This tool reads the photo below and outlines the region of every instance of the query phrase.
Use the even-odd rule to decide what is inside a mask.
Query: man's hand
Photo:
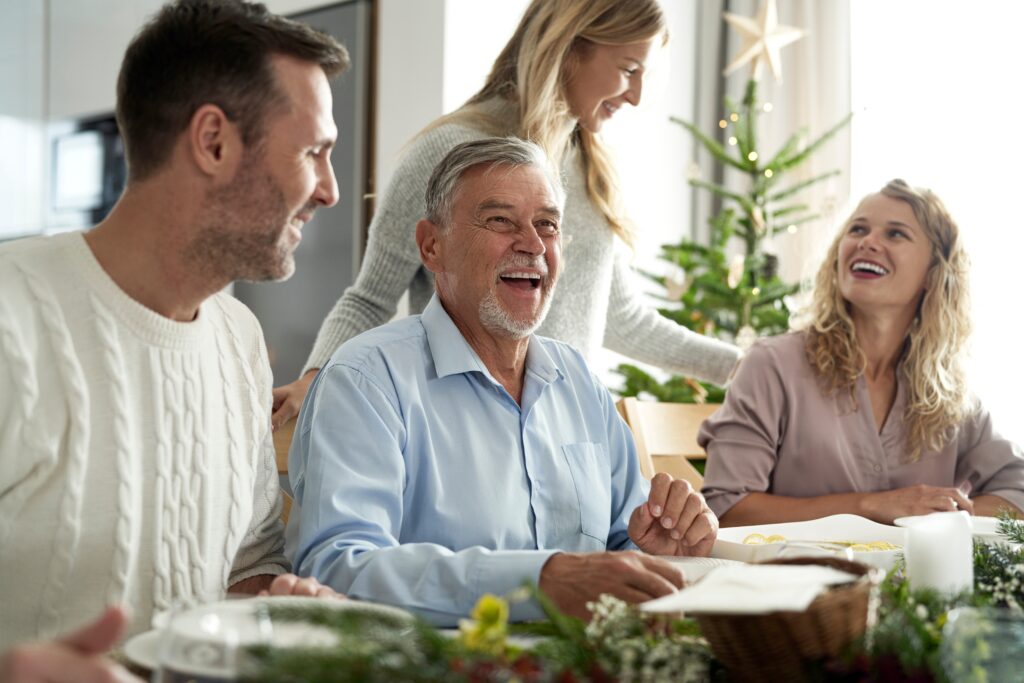
[[[311,369],[296,381],[286,385],[273,389],[272,394],[273,398],[272,415],[272,429],[275,431],[294,417],[298,415],[301,406],[318,369]]]
[[[120,608],[112,607],[107,609],[101,617],[76,632],[55,641],[22,644],[14,647],[0,659],[0,683],[143,683],[123,668],[101,656],[120,639],[127,622],[126,614]]]
[[[635,509],[630,518],[628,529],[629,536],[638,547],[645,552],[654,555],[689,556],[709,556],[719,529],[717,518],[707,505],[702,495],[685,480],[675,480],[668,474],[658,472],[652,480],[648,501]]]
[[[898,489],[867,494],[862,498],[863,515],[881,523],[892,524],[894,519],[905,516],[924,515],[939,511],[954,511],[961,509],[974,515],[974,503],[956,487],[937,487],[922,484]]]
[[[681,571],[665,561],[636,552],[605,552],[601,553],[559,553],[550,557],[540,573],[539,589],[564,612],[589,622],[590,614],[586,607],[587,602],[595,601],[601,594],[610,594],[629,603],[640,603],[671,593],[683,586],[684,578]]]
[[[300,577],[294,574],[283,574],[277,576],[261,575],[248,578],[233,585],[229,588],[229,592],[256,595],[288,595],[343,599],[344,595],[337,593],[331,588],[321,584],[313,577]]]

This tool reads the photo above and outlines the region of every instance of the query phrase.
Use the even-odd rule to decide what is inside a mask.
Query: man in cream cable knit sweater
[[[109,217],[92,230],[10,243],[0,247],[0,500],[0,653],[16,640],[54,637],[98,616],[109,603],[131,607],[134,631],[149,630],[153,613],[216,591],[332,594],[314,581],[286,575],[278,487],[269,420],[271,378],[260,328],[252,313],[222,290],[233,280],[282,280],[292,273],[301,228],[317,208],[337,202],[337,187],[328,156],[336,136],[328,79],[348,67],[346,50],[327,35],[268,13],[262,5],[206,0],[182,0],[164,7],[130,44],[119,75],[117,113],[129,161],[128,188]],[[30,658],[21,647],[0,664],[0,678],[32,678]],[[66,640],[48,645],[50,664],[83,654]]]

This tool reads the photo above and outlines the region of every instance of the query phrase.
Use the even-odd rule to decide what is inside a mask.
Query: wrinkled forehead
[[[540,164],[514,164],[500,161],[498,162],[478,164],[466,170],[460,177],[456,185],[454,199],[457,204],[463,189],[471,179],[476,179],[481,187],[495,187],[499,185],[503,185],[514,176],[518,176],[524,173],[535,174],[544,180],[544,191],[548,197],[528,197],[544,203],[561,214],[564,207],[565,195],[560,178],[556,175],[555,171]]]

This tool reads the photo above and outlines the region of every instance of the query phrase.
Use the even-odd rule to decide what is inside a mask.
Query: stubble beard
[[[242,167],[230,185],[210,191],[205,199],[208,209],[200,232],[186,248],[186,256],[199,271],[217,279],[242,280],[253,282],[286,280],[295,272],[294,247],[283,239],[289,223],[289,213],[283,193],[263,167],[261,158],[243,159]]]

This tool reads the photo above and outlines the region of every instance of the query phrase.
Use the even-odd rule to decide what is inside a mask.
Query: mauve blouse
[[[824,393],[805,355],[805,334],[797,332],[759,341],[749,350],[728,390],[725,402],[701,427],[697,440],[708,454],[703,493],[711,509],[720,517],[751,491],[796,497],[890,490],[918,484],[953,487],[970,481],[972,494],[996,494],[1024,510],[1024,451],[995,433],[988,413],[979,403],[973,415],[959,429],[954,439],[941,452],[925,451],[916,462],[909,462],[904,452],[905,428],[903,420],[906,398],[903,385],[898,383],[896,398],[880,434],[876,428],[866,383],[862,376],[856,386],[857,407],[851,405],[849,392],[839,391],[834,397]]]

